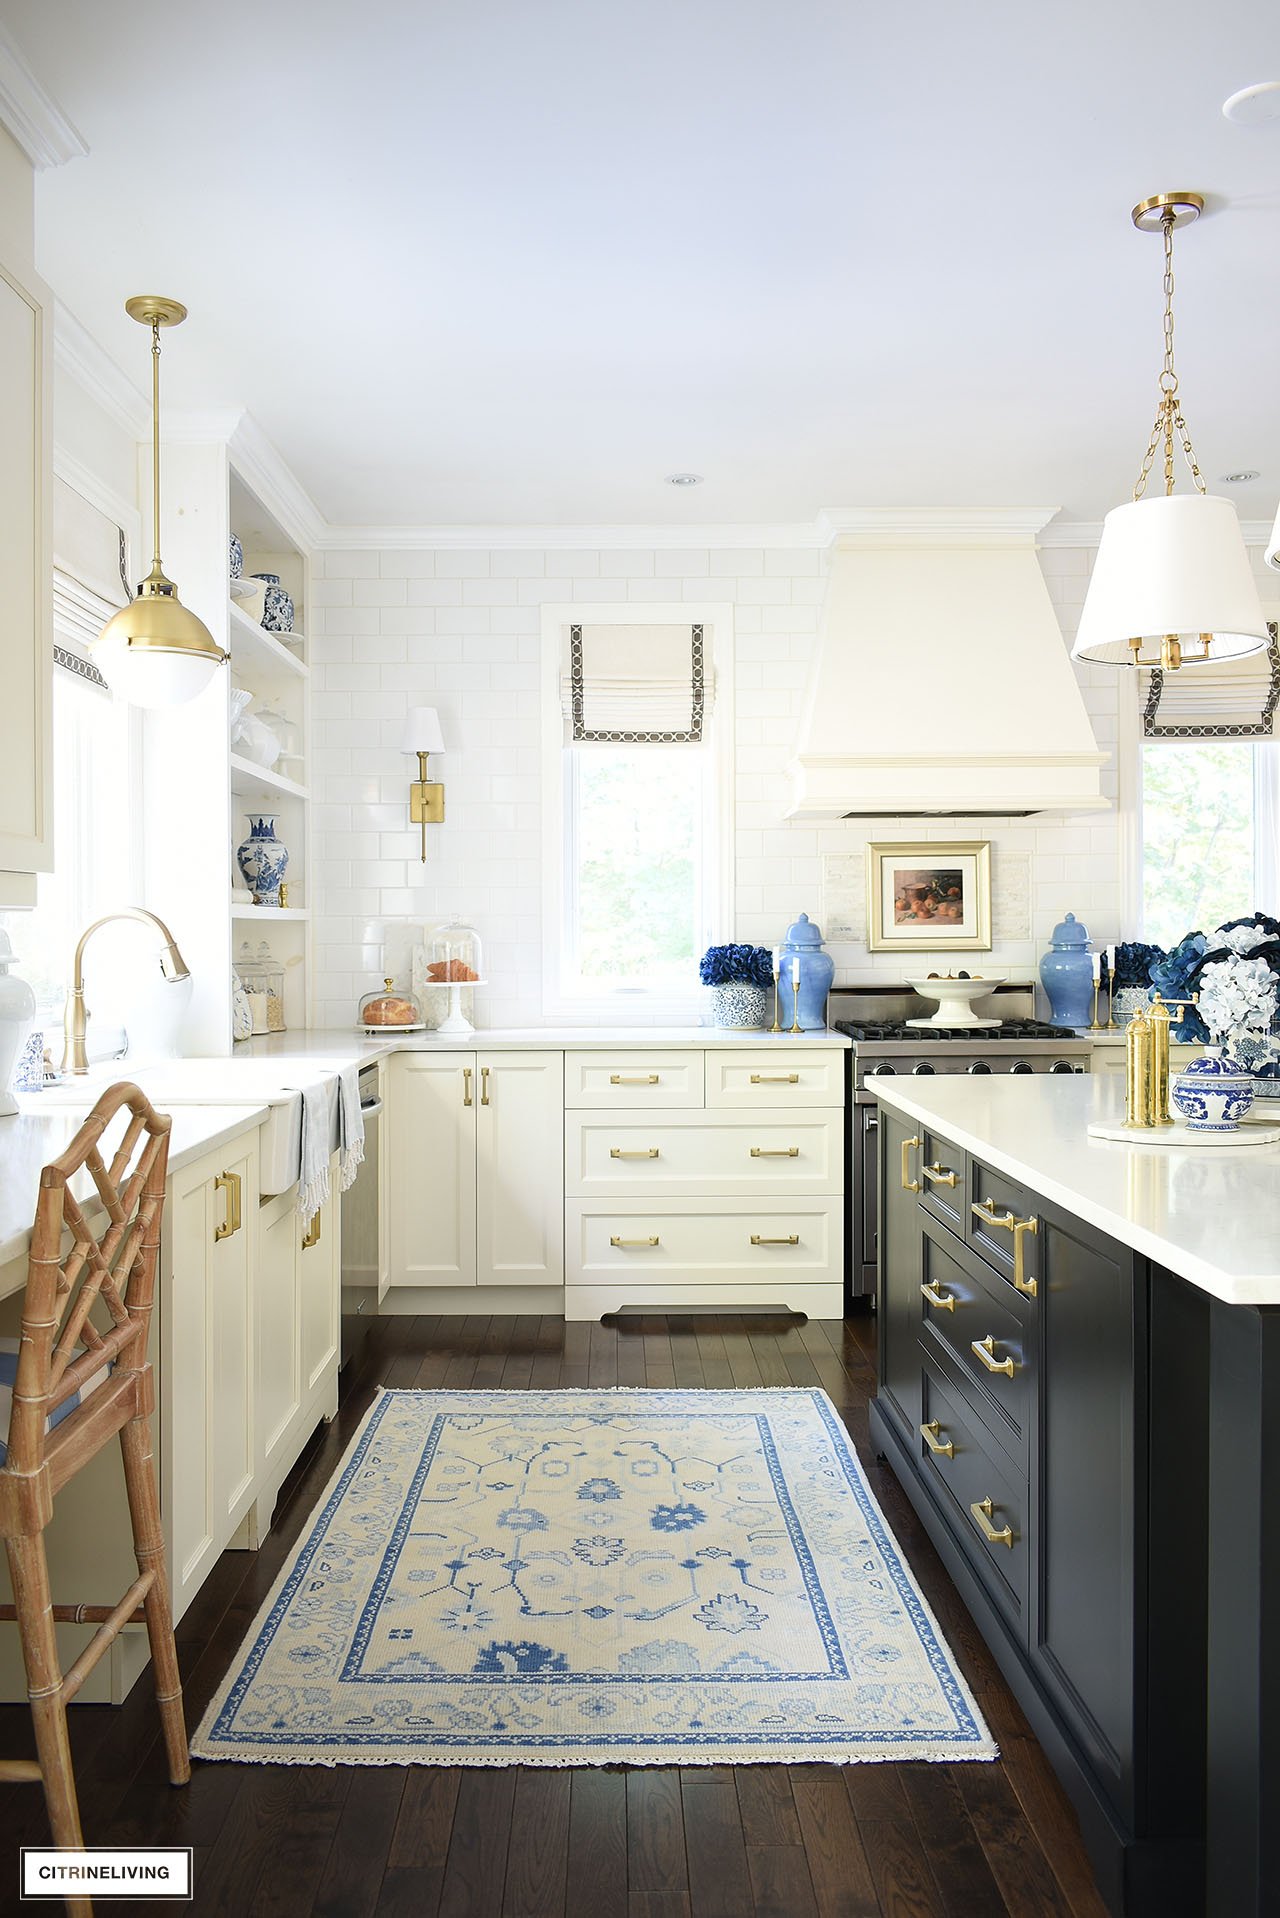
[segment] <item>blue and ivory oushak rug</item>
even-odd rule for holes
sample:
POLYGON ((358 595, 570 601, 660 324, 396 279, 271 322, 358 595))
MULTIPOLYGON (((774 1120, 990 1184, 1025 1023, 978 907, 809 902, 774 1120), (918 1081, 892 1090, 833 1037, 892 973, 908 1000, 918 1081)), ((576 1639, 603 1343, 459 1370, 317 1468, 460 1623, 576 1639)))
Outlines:
POLYGON ((383 1391, 373 1405, 302 1541, 293 1552, 192 1743, 200 1758, 299 1764, 576 1765, 994 1759, 997 1749, 876 1504, 833 1406, 821 1390, 383 1391))

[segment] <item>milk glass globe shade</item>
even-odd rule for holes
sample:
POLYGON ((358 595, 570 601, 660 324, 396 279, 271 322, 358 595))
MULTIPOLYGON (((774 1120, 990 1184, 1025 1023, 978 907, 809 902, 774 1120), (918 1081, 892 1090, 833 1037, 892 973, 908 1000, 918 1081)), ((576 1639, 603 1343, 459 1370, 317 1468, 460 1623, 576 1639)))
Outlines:
POLYGON ((202 622, 175 598, 143 595, 113 615, 90 648, 91 656, 112 690, 136 706, 155 710, 185 704, 202 692, 227 657, 202 622))

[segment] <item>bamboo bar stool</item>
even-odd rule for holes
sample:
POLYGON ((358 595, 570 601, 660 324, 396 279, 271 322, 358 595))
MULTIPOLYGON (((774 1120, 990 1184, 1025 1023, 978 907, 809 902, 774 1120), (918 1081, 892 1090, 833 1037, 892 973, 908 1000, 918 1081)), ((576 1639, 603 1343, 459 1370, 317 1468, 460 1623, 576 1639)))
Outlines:
MULTIPOLYGON (((187 1783, 190 1768, 149 1425, 156 1393, 146 1348, 156 1280, 171 1119, 157 1114, 137 1087, 122 1083, 107 1089, 61 1158, 43 1168, 30 1254, 5 1451, 0 1450, 0 1530, 9 1563, 14 1603, 0 1606, 0 1619, 18 1623, 39 1761, 0 1761, 0 1778, 42 1781, 55 1845, 69 1849, 83 1846, 65 1709, 125 1624, 145 1620, 171 1781, 187 1783), (58 1491, 118 1433, 139 1576, 116 1604, 52 1605, 44 1536, 58 1491), (99 1630, 63 1676, 54 1629, 57 1622, 95 1623, 99 1630), (100 1240, 68 1187, 81 1168, 87 1168, 106 1216, 100 1240), (128 1114, 122 1139, 108 1166, 99 1147, 103 1134, 122 1108, 128 1114)), ((76 1915, 92 1912, 88 1897, 72 1896, 66 1906, 76 1915)))

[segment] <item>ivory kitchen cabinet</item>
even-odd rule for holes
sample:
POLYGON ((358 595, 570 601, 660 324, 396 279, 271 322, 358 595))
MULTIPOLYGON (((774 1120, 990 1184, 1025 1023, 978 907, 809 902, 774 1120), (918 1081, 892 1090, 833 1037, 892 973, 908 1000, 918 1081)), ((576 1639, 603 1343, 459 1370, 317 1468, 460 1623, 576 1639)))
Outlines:
POLYGON ((506 1053, 401 1054, 389 1062, 386 1138, 390 1157, 391 1303, 395 1288, 560 1285, 563 1281, 563 1053, 519 1050, 506 1053))

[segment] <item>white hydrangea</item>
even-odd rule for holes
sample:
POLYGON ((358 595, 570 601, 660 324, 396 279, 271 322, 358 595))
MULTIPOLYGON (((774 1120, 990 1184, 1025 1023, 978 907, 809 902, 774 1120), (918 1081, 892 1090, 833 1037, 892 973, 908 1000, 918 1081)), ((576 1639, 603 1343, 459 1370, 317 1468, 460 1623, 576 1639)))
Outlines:
POLYGON ((1276 978, 1265 960, 1237 957, 1204 966, 1199 978, 1199 1013, 1215 1041, 1220 1041, 1232 1033, 1265 1032, 1271 1025, 1277 1004, 1276 978))
POLYGON ((1266 939, 1266 935, 1257 925, 1247 924, 1230 930, 1218 929, 1210 940, 1210 944, 1219 944, 1237 956, 1246 957, 1266 939))

